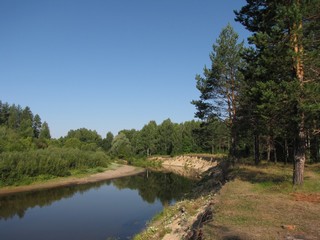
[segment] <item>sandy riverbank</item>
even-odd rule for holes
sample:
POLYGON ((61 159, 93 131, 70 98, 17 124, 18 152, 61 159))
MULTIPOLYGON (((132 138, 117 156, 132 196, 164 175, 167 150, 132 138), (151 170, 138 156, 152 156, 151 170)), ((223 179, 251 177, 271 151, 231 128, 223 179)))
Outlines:
POLYGON ((161 162, 162 170, 175 173, 182 176, 193 178, 200 178, 202 174, 212 168, 217 166, 218 163, 216 158, 212 155, 211 160, 206 160, 200 156, 200 157, 196 156, 182 155, 183 156, 169 157, 171 158, 159 157, 150 158, 150 160, 156 161, 160 161, 161 162))
POLYGON ((91 175, 81 178, 74 177, 70 177, 55 179, 49 181, 44 183, 37 183, 30 185, 23 186, 11 187, 0 188, 0 195, 7 195, 21 192, 34 191, 45 189, 60 187, 65 186, 69 186, 83 184, 96 182, 128 176, 136 175, 145 171, 145 169, 132 166, 124 165, 120 165, 118 168, 91 175))

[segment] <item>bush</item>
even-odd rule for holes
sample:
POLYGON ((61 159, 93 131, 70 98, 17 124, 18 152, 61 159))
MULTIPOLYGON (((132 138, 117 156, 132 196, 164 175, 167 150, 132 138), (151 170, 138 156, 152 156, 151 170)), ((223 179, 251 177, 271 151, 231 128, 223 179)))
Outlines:
POLYGON ((110 160, 108 156, 103 152, 83 151, 78 149, 58 148, 51 148, 49 149, 44 149, 32 150, 25 152, 4 152, 0 154, 0 175, 1 185, 11 185, 15 182, 27 177, 36 177, 41 175, 64 176, 70 175, 70 170, 75 169, 101 167, 107 167, 110 160))

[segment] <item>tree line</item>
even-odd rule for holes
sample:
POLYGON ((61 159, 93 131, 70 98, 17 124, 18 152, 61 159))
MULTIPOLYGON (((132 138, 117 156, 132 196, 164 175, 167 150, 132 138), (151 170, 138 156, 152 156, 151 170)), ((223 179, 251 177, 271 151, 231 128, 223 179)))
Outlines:
POLYGON ((84 134, 79 140, 80 143, 79 148, 74 148, 72 143, 74 135, 72 131, 69 132, 70 136, 63 140, 51 139, 50 129, 46 121, 42 122, 38 114, 34 115, 29 107, 23 108, 19 105, 4 103, 0 102, 0 186, 16 184, 17 182, 26 183, 37 177, 49 178, 53 176, 69 176, 72 169, 82 169, 98 167, 106 167, 110 161, 110 157, 103 151, 99 151, 98 147, 96 146, 97 138, 91 139, 94 132, 89 131, 89 136, 85 138, 84 134))
POLYGON ((230 25, 223 29, 213 48, 210 57, 212 63, 209 68, 205 67, 202 75, 196 76, 197 88, 200 92, 200 98, 192 102, 197 109, 196 116, 206 123, 222 118, 226 122, 230 138, 230 144, 229 153, 232 158, 237 159, 244 154, 253 154, 256 165, 260 163, 261 158, 273 161, 293 162, 294 166, 293 184, 302 184, 305 161, 314 162, 320 162, 319 130, 320 125, 320 0, 314 0, 304 1, 300 0, 284 1, 247 0, 246 4, 239 11, 235 11, 235 20, 239 22, 253 34, 248 39, 249 46, 245 47, 243 42, 239 42, 238 35, 230 25))
POLYGON ((151 121, 143 126, 141 130, 131 129, 120 130, 116 136, 109 131, 103 139, 95 130, 83 128, 69 131, 66 136, 56 139, 52 139, 48 124, 41 121, 39 114, 33 114, 29 107, 23 108, 19 105, 4 103, 0 102, 0 175, 1 185, 9 185, 41 176, 69 176, 72 169, 81 169, 107 166, 111 159, 123 159, 133 164, 144 166, 146 157, 157 155, 174 155, 190 153, 201 153, 206 152, 219 153, 228 151, 229 137, 225 122, 218 120, 210 122, 209 124, 194 120, 181 123, 175 123, 168 119, 157 125, 156 121, 151 121))
POLYGON ((166 119, 162 123, 158 124, 154 121, 150 121, 147 125, 146 123, 141 130, 137 130, 133 129, 129 130, 121 130, 118 135, 114 137, 109 145, 109 149, 107 149, 111 155, 124 156, 132 154, 136 156, 166 155, 174 155, 190 153, 209 152, 213 151, 216 152, 225 152, 227 149, 227 134, 223 129, 225 125, 223 122, 217 121, 211 124, 212 128, 215 128, 219 130, 211 134, 211 138, 207 142, 203 140, 202 135, 204 127, 202 123, 198 121, 188 121, 181 123, 173 123, 170 119, 166 119))
POLYGON ((181 123, 174 123, 169 118, 158 124, 153 120, 143 126, 141 130, 129 129, 120 130, 116 136, 109 131, 103 139, 95 130, 83 128, 69 131, 66 136, 56 139, 52 139, 49 127, 46 122, 41 123, 41 117, 37 114, 34 115, 28 106, 23 108, 19 105, 4 103, 0 102, 0 153, 5 152, 20 152, 39 149, 47 149, 48 147, 76 149, 86 151, 103 151, 113 156, 120 157, 162 155, 174 155, 187 153, 208 152, 216 153, 221 152, 227 152, 229 141, 225 122, 218 119, 209 123, 209 124, 194 120, 181 123))

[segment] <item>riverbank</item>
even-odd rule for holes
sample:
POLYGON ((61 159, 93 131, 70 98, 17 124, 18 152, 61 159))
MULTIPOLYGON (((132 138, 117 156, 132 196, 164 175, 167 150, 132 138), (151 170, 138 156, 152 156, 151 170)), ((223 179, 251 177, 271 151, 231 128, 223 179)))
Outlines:
POLYGON ((135 237, 135 240, 151 240, 160 239, 164 240, 197 239, 282 239, 290 240, 303 239, 320 239, 320 231, 318 227, 320 223, 320 215, 315 213, 320 212, 320 164, 307 165, 305 171, 305 181, 303 186, 298 188, 292 186, 291 182, 292 172, 292 166, 288 165, 268 163, 264 163, 259 166, 242 164, 232 167, 225 168, 219 164, 202 175, 202 180, 186 198, 172 206, 167 207, 153 219, 145 231, 135 237))
POLYGON ((21 192, 34 191, 45 189, 76 185, 96 182, 128 176, 136 175, 145 171, 145 169, 132 166, 126 165, 113 164, 110 168, 102 172, 97 173, 88 175, 83 175, 67 177, 56 178, 39 183, 34 183, 29 185, 17 186, 13 186, 0 188, 0 195, 7 195, 21 192))
POLYGON ((149 158, 149 161, 159 162, 163 171, 172 172, 185 177, 196 179, 200 179, 202 174, 212 168, 217 166, 219 160, 223 159, 224 155, 198 154, 200 155, 184 155, 173 157, 155 157, 149 158))
POLYGON ((229 164, 225 161, 219 161, 214 163, 214 166, 201 173, 201 179, 191 192, 186 195, 184 200, 178 202, 172 206, 165 207, 162 212, 155 216, 147 228, 141 233, 135 236, 134 240, 157 240, 161 239, 166 240, 197 239, 201 239, 202 227, 205 222, 211 219, 212 215, 211 207, 214 203, 214 198, 216 194, 221 188, 225 182, 228 174, 229 164))
POLYGON ((312 240, 320 239, 320 231, 319 227, 320 223, 320 188, 320 164, 307 164, 305 168, 304 183, 302 187, 296 187, 292 186, 292 164, 286 164, 263 163, 259 166, 247 165, 239 165, 233 169, 229 177, 231 181, 227 182, 214 200, 215 204, 211 208, 214 213, 213 220, 202 229, 203 239, 273 239, 298 240, 299 239, 312 240))

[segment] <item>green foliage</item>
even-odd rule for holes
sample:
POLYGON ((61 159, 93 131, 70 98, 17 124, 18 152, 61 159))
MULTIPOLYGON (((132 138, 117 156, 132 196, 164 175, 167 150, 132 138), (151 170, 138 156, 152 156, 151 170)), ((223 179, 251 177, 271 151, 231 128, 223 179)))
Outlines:
POLYGON ((67 135, 66 138, 66 139, 71 138, 76 138, 80 140, 81 142, 86 143, 95 143, 100 146, 102 141, 101 137, 95 130, 91 130, 84 128, 79 128, 81 129, 74 130, 70 130, 67 135))
POLYGON ((144 168, 160 168, 161 166, 161 162, 159 161, 155 161, 149 160, 145 158, 137 157, 132 157, 128 159, 128 164, 131 165, 144 168))
POLYGON ((37 138, 38 138, 40 133, 42 124, 40 116, 37 113, 34 117, 33 122, 33 127, 34 137, 37 138))
POLYGON ((70 175, 70 170, 75 169, 102 167, 107 167, 110 158, 104 153, 100 151, 94 152, 86 151, 82 151, 78 149, 72 149, 50 148, 51 149, 35 150, 20 152, 5 152, 0 154, 0 178, 2 186, 15 184, 25 178, 30 177, 36 177, 41 175, 60 176, 66 176, 70 175))
POLYGON ((243 50, 243 42, 238 44, 238 35, 229 23, 221 32, 216 42, 213 46, 213 50, 210 55, 210 57, 212 64, 211 68, 204 67, 203 78, 198 74, 196 78, 197 82, 197 89, 201 92, 200 100, 195 100, 191 102, 197 107, 196 117, 205 120, 215 117, 228 118, 231 122, 236 116, 237 98, 242 78, 242 75, 238 68, 243 67, 243 61, 241 57, 241 54, 243 50))
POLYGON ((129 140, 124 133, 120 133, 113 139, 112 144, 110 151, 110 152, 114 157, 121 158, 127 158, 131 156, 132 154, 132 148, 131 144, 129 140))
POLYGON ((47 122, 44 122, 41 127, 39 135, 40 140, 41 139, 51 139, 51 136, 49 127, 47 122))
POLYGON ((102 140, 102 148, 107 152, 111 149, 113 138, 114 140, 114 135, 110 132, 109 131, 106 135, 106 138, 102 140))
MULTIPOLYGON (((204 67, 203 73, 203 77, 199 75, 196 76, 197 85, 196 86, 200 93, 200 99, 192 101, 198 111, 194 115, 204 121, 204 126, 209 125, 208 123, 217 122, 215 119, 219 119, 224 121, 229 129, 231 146, 230 151, 232 156, 236 156, 236 148, 237 132, 235 126, 239 103, 239 97, 242 85, 243 76, 239 69, 243 68, 245 65, 241 55, 244 49, 243 42, 238 43, 238 35, 229 23, 221 32, 213 47, 210 57, 212 64, 210 68, 204 67)), ((206 143, 211 142, 206 139, 206 143)), ((209 145, 214 146, 213 142, 209 145)))
POLYGON ((319 125, 320 107, 319 103, 320 69, 320 17, 319 10, 320 0, 302 1, 278 1, 274 0, 270 1, 255 0, 249 1, 239 11, 235 12, 237 20, 253 33, 248 40, 252 47, 246 49, 242 55, 247 65, 241 69, 244 76, 243 86, 240 93, 238 118, 236 124, 243 142, 248 146, 254 146, 247 140, 255 139, 254 145, 256 154, 255 159, 260 160, 259 148, 262 150, 262 156, 274 161, 294 162, 309 155, 312 161, 319 161, 319 134, 319 125), (311 139, 307 149, 305 147, 305 138, 311 139))
POLYGON ((64 142, 64 147, 67 148, 81 149, 82 143, 78 138, 75 138, 74 137, 66 139, 65 144, 64 142))

